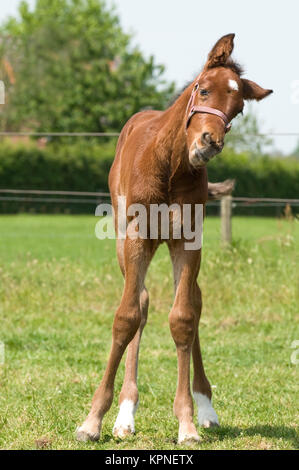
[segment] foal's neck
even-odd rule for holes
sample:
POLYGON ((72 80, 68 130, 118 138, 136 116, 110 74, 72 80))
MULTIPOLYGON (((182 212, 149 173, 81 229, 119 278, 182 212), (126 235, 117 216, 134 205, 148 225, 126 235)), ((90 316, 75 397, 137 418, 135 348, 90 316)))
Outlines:
POLYGON ((163 119, 161 131, 159 132, 158 141, 158 151, 165 163, 169 165, 170 178, 172 178, 176 172, 181 171, 185 172, 190 170, 188 159, 188 150, 186 136, 186 112, 193 86, 193 81, 168 109, 164 111, 162 119, 163 119))
POLYGON ((163 126, 163 131, 170 136, 175 140, 181 140, 180 144, 184 144, 186 141, 186 131, 185 133, 186 125, 186 112, 193 86, 192 82, 182 93, 176 100, 164 113, 164 115, 167 121, 164 127, 163 126))

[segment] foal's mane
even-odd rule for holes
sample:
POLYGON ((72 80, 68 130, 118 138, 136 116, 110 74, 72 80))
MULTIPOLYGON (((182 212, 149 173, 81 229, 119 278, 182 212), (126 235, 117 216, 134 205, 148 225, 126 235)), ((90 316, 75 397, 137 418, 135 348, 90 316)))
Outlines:
MULTIPOLYGON (((244 71, 243 67, 237 62, 231 58, 226 62, 227 63, 221 65, 221 67, 226 68, 231 70, 239 76, 239 77, 243 75, 244 71)), ((210 68, 215 68, 219 66, 220 65, 215 65, 217 66, 213 66, 210 68)))
MULTIPOLYGON (((240 77, 244 74, 244 70, 242 66, 237 62, 231 58, 225 63, 226 64, 212 66, 211 68, 221 67, 226 68, 231 70, 235 73, 240 77)), ((189 86, 194 80, 195 79, 192 80, 187 82, 170 100, 167 105, 167 107, 170 107, 189 86)), ((197 76, 199 75, 198 73, 197 76)))

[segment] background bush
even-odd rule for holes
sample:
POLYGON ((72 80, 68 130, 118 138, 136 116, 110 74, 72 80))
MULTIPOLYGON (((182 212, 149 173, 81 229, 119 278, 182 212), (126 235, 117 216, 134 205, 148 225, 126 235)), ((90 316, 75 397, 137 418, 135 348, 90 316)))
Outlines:
POLYGON ((253 156, 248 153, 237 154, 230 150, 225 149, 221 154, 209 163, 208 169, 209 177, 209 181, 220 181, 227 178, 236 178, 236 187, 234 192, 234 196, 285 198, 299 198, 299 161, 291 158, 275 158, 267 156, 253 156))
POLYGON ((0 188, 34 189, 65 190, 88 191, 108 191, 107 177, 114 154, 115 148, 115 139, 110 141, 100 144, 84 140, 71 144, 50 144, 41 149, 36 143, 22 144, 13 144, 6 142, 0 145, 0 188))
MULTIPOLYGON (((8 141, 3 141, 0 146, 0 188, 11 189, 36 189, 86 191, 108 191, 108 173, 115 154, 116 139, 114 138, 106 142, 82 139, 72 143, 60 142, 50 143, 41 149, 38 142, 18 143, 12 143, 8 141)), ((233 150, 227 148, 208 165, 209 180, 213 182, 231 178, 236 178, 235 196, 262 197, 299 198, 299 161, 291 158, 271 158, 267 156, 255 156, 245 153, 236 154, 233 150)), ((22 206, 2 201, 0 207, 1 212, 16 212, 28 210, 28 204, 22 206)), ((79 212, 90 212, 94 206, 72 205, 72 211, 79 212)), ((42 212, 52 210, 54 205, 43 206, 42 212)))

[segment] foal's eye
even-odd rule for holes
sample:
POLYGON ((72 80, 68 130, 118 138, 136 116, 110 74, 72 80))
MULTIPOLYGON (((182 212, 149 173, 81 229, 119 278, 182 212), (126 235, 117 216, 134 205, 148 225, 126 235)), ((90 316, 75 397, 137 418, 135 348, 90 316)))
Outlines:
POLYGON ((203 96, 207 96, 209 92, 207 91, 209 90, 203 89, 200 90, 200 95, 203 96))

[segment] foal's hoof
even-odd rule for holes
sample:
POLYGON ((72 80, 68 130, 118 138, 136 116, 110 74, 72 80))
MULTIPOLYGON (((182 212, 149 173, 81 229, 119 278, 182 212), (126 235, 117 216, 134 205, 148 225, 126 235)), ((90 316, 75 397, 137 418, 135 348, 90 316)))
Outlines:
POLYGON ((113 435, 117 438, 123 439, 126 437, 135 433, 134 418, 138 405, 138 401, 135 405, 132 400, 124 399, 120 405, 119 412, 114 425, 113 430, 113 435))
POLYGON ((183 435, 179 435, 178 442, 178 444, 191 445, 195 443, 196 443, 200 442, 200 438, 198 434, 197 433, 195 434, 187 435, 189 434, 183 435))
POLYGON ((178 444, 183 444, 181 443, 188 444, 193 444, 200 441, 200 438, 193 423, 190 424, 186 426, 184 425, 180 425, 179 432, 178 440, 178 444))
POLYGON ((93 431, 89 430, 86 426, 85 428, 84 423, 81 427, 77 428, 76 433, 76 438, 77 440, 82 442, 93 441, 98 441, 100 437, 100 432, 98 431, 93 431))
POLYGON ((212 406, 209 409, 205 410, 199 410, 198 415, 198 424, 204 428, 208 428, 217 427, 219 426, 219 422, 218 417, 212 406))
POLYGON ((209 420, 205 420, 201 425, 202 425, 202 427, 206 428, 219 427, 219 422, 209 420))
POLYGON ((211 400, 206 396, 198 392, 194 392, 194 397, 198 407, 198 421, 199 425, 205 428, 209 428, 219 426, 219 422, 217 414, 214 409, 212 405, 211 400))
POLYGON ((113 430, 113 434, 115 438, 125 439, 127 436, 133 435, 135 431, 130 427, 132 426, 117 426, 119 427, 114 426, 113 430))

